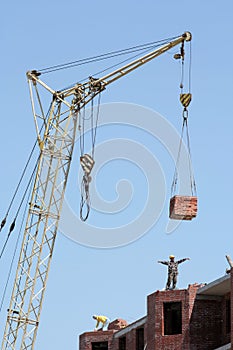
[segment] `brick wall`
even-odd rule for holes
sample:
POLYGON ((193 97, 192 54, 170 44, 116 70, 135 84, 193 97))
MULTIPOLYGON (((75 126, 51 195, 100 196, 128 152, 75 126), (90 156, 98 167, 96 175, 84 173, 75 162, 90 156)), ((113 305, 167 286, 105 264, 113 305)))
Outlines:
POLYGON ((232 346, 232 350, 233 350, 233 267, 231 270, 231 283, 230 281, 231 285, 231 332, 232 346))
POLYGON ((186 290, 158 291, 152 294, 147 297, 147 316, 127 326, 122 320, 117 320, 112 323, 112 328, 119 328, 106 331, 90 332, 85 333, 80 336, 80 350, 92 350, 92 342, 108 341, 108 350, 119 350, 119 337, 125 337, 126 341, 126 350, 136 350, 136 339, 137 329, 144 327, 144 344, 147 344, 147 350, 212 350, 229 343, 233 337, 233 309, 231 305, 233 305, 233 270, 231 273, 231 292, 220 296, 197 294, 197 290, 201 286, 197 284, 191 285, 186 290), (164 325, 164 314, 166 309, 166 305, 171 303, 178 303, 181 311, 181 327, 176 334, 165 334, 164 325), (228 311, 229 304, 230 306, 230 314, 228 311), (120 329, 122 324, 124 329, 120 329))
POLYGON ((192 285, 186 290, 162 291, 158 291, 148 296, 148 318, 147 331, 148 339, 147 337, 148 350, 159 350, 157 349, 166 350, 189 350, 189 322, 192 311, 197 290, 199 286, 197 285, 192 285), (166 335, 164 331, 164 303, 170 303, 173 302, 181 302, 182 321, 182 325, 181 334, 166 335))
POLYGON ((109 346, 108 350, 111 350, 113 339, 114 330, 110 330, 106 331, 102 331, 90 332, 86 332, 80 335, 79 340, 79 349, 82 350, 92 350, 92 343, 95 342, 102 342, 107 341, 109 346))
MULTIPOLYGON (((143 329, 144 333, 144 342, 143 349, 147 341, 147 321, 146 323, 147 317, 142 317, 144 318, 140 319, 133 323, 129 325, 126 328, 114 333, 113 339, 112 346, 111 350, 118 350, 119 348, 119 339, 125 337, 126 343, 126 350, 130 349, 135 350, 137 347, 137 340, 136 342, 137 336, 137 331, 141 329, 143 329)), ((148 346, 147 349, 149 349, 148 346)))
MULTIPOLYGON (((136 330, 134 329, 132 330, 126 334, 126 349, 136 349, 136 330)), ((118 350, 118 347, 114 347, 114 349, 118 350)))
POLYGON ((136 348, 136 330, 134 329, 128 332, 120 337, 113 337, 113 338, 110 350, 118 350, 119 348, 119 344, 120 338, 126 337, 126 350, 133 349, 131 350, 135 350, 136 348))
POLYGON ((158 294, 159 296, 159 291, 156 292, 148 296, 147 297, 147 345, 148 349, 154 350, 155 348, 155 320, 156 320, 155 316, 155 312, 156 298, 158 294))
POLYGON ((214 349, 222 345, 222 301, 218 300, 196 300, 194 304, 193 313, 190 322, 190 349, 207 350, 214 349))
POLYGON ((229 293, 224 296, 222 304, 222 316, 223 320, 222 325, 222 344, 227 344, 231 342, 231 325, 228 326, 227 324, 228 322, 231 323, 231 310, 230 308, 230 313, 228 313, 227 306, 227 301, 229 301, 229 306, 233 305, 231 301, 231 294, 229 293), (228 320, 228 317, 230 317, 230 320, 228 320))

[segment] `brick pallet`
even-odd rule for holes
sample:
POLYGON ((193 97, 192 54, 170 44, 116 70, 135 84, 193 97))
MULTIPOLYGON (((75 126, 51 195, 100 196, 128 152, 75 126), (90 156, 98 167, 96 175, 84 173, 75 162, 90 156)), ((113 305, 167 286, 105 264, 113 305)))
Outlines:
POLYGON ((197 216, 197 197, 191 196, 182 196, 174 195, 170 200, 169 217, 170 219, 181 220, 191 220, 197 216))

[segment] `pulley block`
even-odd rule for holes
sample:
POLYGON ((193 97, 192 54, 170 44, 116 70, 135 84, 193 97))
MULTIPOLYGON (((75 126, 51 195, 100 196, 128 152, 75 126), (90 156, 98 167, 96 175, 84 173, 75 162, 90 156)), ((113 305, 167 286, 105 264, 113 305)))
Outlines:
POLYGON ((192 94, 190 93, 184 93, 180 94, 180 100, 182 104, 185 108, 189 106, 190 103, 192 98, 192 94))
POLYGON ((88 154, 84 154, 84 155, 80 157, 80 162, 84 172, 86 172, 84 173, 88 175, 90 174, 95 163, 95 162, 92 157, 88 154))

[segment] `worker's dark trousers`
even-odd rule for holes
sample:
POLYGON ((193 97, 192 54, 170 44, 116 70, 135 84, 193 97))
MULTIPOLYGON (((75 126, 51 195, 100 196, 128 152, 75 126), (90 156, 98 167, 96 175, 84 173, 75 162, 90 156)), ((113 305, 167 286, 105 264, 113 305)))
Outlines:
POLYGON ((174 289, 176 288, 177 278, 177 273, 172 273, 168 274, 168 277, 166 287, 167 291, 169 289, 174 289), (171 282, 172 284, 172 288, 170 288, 171 282))

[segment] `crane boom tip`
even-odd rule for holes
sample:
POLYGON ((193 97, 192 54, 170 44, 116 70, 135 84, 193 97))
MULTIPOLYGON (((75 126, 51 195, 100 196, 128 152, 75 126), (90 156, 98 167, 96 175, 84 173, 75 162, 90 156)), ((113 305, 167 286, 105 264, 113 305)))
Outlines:
POLYGON ((184 33, 183 36, 185 39, 185 41, 191 41, 192 39, 192 34, 191 33, 187 31, 187 32, 184 33))

